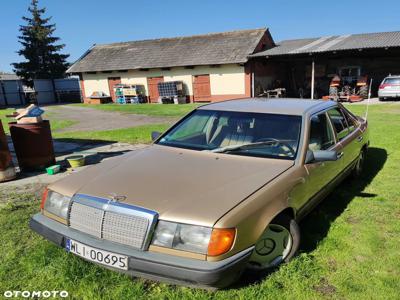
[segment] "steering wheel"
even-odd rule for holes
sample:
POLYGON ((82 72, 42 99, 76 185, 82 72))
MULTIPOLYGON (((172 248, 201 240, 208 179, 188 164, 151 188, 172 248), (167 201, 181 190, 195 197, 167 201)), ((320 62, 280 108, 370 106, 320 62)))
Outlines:
POLYGON ((286 142, 284 142, 274 138, 262 138, 255 141, 256 142, 266 142, 270 141, 272 142, 276 142, 276 146, 277 145, 285 152, 289 152, 290 155, 294 157, 296 154, 296 152, 292 146, 286 142))

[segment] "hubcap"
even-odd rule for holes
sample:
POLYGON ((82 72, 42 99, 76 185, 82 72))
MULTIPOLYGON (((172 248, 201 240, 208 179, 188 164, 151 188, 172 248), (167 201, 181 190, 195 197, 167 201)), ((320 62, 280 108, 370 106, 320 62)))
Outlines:
POLYGON ((250 267, 256 269, 264 269, 273 267, 279 265, 289 254, 292 247, 292 237, 289 231, 284 227, 280 225, 274 224, 270 224, 257 242, 255 248, 251 257, 250 258, 250 267))

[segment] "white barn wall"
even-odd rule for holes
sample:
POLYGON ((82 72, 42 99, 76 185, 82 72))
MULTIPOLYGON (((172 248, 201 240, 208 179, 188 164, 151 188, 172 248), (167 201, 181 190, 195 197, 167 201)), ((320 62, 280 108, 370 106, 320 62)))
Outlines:
POLYGON ((84 73, 83 72, 82 77, 84 81, 85 96, 88 97, 94 92, 96 91, 100 91, 105 93, 110 96, 110 92, 109 90, 107 77, 115 76, 112 74, 107 74, 103 73, 91 74, 84 73))
POLYGON ((203 66, 197 66, 193 69, 188 69, 181 67, 171 68, 170 70, 152 69, 148 71, 130 70, 127 72, 120 72, 89 74, 83 74, 86 97, 88 97, 95 91, 101 91, 109 95, 108 77, 121 77, 121 83, 126 84, 139 84, 145 86, 146 94, 148 96, 147 78, 163 76, 165 81, 182 81, 186 89, 187 95, 193 95, 193 75, 210 74, 210 86, 212 95, 222 95, 245 94, 245 79, 244 66, 240 66, 236 64, 230 64, 217 67, 203 66))
POLYGON ((245 94, 245 75, 243 66, 233 65, 226 65, 216 68, 210 68, 210 76, 211 94, 214 95, 237 94, 245 94))

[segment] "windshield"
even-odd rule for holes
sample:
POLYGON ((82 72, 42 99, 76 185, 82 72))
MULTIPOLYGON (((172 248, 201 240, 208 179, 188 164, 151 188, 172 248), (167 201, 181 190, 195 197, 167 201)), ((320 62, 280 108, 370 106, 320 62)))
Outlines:
POLYGON ((177 124, 158 141, 158 144, 175 147, 204 151, 210 151, 230 154, 287 159, 295 159, 297 152, 301 126, 301 117, 288 115, 256 113, 204 110, 196 110, 177 124))

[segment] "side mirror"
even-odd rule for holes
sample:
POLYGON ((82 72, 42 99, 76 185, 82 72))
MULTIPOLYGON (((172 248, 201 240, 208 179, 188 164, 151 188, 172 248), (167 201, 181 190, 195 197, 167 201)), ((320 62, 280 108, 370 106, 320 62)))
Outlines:
POLYGON ((151 134, 152 141, 156 141, 154 140, 158 139, 158 137, 162 134, 159 132, 155 131, 154 130, 151 134))
POLYGON ((318 150, 314 151, 308 150, 306 155, 305 164, 317 162, 334 161, 338 160, 338 155, 336 151, 334 150, 318 150))

